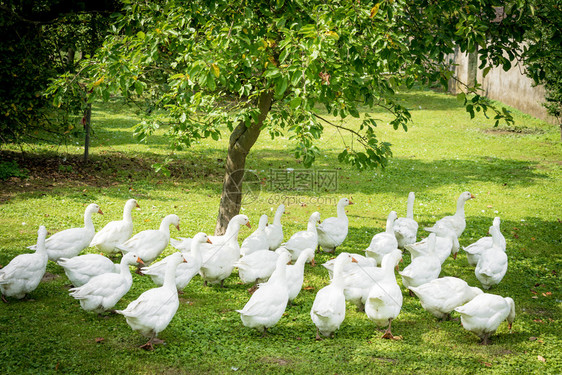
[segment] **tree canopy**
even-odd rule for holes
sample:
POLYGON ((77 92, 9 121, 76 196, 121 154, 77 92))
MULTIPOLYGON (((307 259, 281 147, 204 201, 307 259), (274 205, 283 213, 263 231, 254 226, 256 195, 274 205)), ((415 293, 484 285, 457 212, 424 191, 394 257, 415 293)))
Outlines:
POLYGON ((54 111, 49 98, 42 96, 51 79, 65 72, 74 72, 75 54, 92 54, 101 43, 107 23, 104 13, 113 11, 116 4, 111 0, 98 1, 86 0, 80 1, 58 0, 26 1, 0 1, 0 32, 3 38, 0 47, 0 145, 11 142, 22 143, 38 139, 63 142, 68 137, 79 133, 74 118, 82 107, 82 102, 85 96, 83 91, 73 96, 67 95, 62 111, 54 111))
MULTIPOLYGON (((233 172, 242 169, 250 149, 262 132, 266 132, 273 138, 286 133, 294 140, 294 153, 307 167, 313 163, 318 152, 315 140, 321 137, 324 126, 333 126, 353 134, 356 146, 342 144, 339 160, 361 169, 385 164, 391 153, 390 145, 376 137, 375 127, 383 125, 374 118, 361 114, 363 107, 380 107, 393 115, 391 127, 406 129, 411 118, 409 111, 398 102, 395 92, 398 88, 440 82, 444 87, 452 76, 448 58, 457 45, 463 51, 480 50, 481 67, 503 65, 507 68, 518 55, 517 47, 525 32, 519 21, 529 10, 525 6, 506 8, 509 14, 498 23, 495 6, 504 2, 489 0, 468 0, 460 2, 385 0, 379 2, 348 0, 326 2, 317 0, 258 1, 230 0, 184 2, 176 0, 141 2, 124 0, 122 11, 113 15, 111 32, 95 55, 83 61, 78 72, 62 76, 50 91, 57 105, 64 102, 63 90, 78 82, 86 82, 91 93, 90 100, 96 97, 107 99, 116 94, 131 100, 139 99, 147 105, 147 118, 137 129, 138 138, 144 139, 165 122, 173 139, 173 147, 181 148, 200 138, 211 137, 218 140, 228 128, 230 140, 218 226, 219 232, 240 207, 240 200, 227 199, 227 192, 240 191, 241 177, 234 177, 233 172), (340 120, 328 122, 319 114, 318 107, 340 120), (346 120, 349 116, 361 119, 359 127, 348 127, 346 120)), ((476 110, 491 113, 496 120, 511 120, 509 113, 496 108, 473 90, 474 95, 463 97, 467 110, 473 117, 476 110)))

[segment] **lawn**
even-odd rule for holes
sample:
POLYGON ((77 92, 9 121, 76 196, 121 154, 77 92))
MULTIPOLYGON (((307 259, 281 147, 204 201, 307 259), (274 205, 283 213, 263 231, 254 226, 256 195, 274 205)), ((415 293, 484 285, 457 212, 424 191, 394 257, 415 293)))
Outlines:
MULTIPOLYGON (((69 283, 61 267, 49 261, 46 278, 28 299, 0 305, 0 358, 3 373, 260 373, 429 373, 562 373, 560 276, 562 259, 562 149, 559 128, 515 111, 515 127, 498 127, 479 113, 473 121, 454 97, 427 90, 401 92, 400 97, 412 112, 413 122, 406 132, 391 129, 386 113, 372 113, 379 121, 379 139, 391 142, 394 156, 386 168, 359 172, 337 162, 337 153, 354 139, 327 126, 318 145, 322 152, 313 168, 304 172, 303 176, 338 178, 320 187, 293 183, 286 192, 276 191, 287 168, 302 173, 303 166, 292 156, 289 135, 272 140, 264 133, 249 154, 247 165, 261 180, 258 199, 246 203, 242 209, 256 228, 260 214, 273 214, 279 202, 288 206, 282 220, 286 237, 305 228, 308 215, 318 210, 324 218, 335 216, 335 204, 340 197, 351 197, 355 204, 347 208, 350 225, 349 235, 338 251, 363 253, 373 235, 384 230, 387 214, 392 210, 405 217, 407 192, 416 191, 414 215, 420 225, 419 240, 427 235, 422 228, 455 211, 457 196, 466 189, 477 197, 465 204, 467 227, 459 242, 464 247, 484 236, 496 215, 502 217, 501 229, 507 241, 509 268, 502 282, 489 292, 514 298, 517 314, 512 333, 504 321, 488 346, 481 346, 477 337, 462 328, 458 319, 440 322, 421 308, 419 301, 403 288, 404 302, 401 313, 392 324, 394 334, 404 337, 400 341, 385 340, 367 317, 348 304, 346 318, 333 339, 315 341, 315 328, 309 315, 315 293, 329 282, 327 271, 321 266, 306 266, 303 290, 266 337, 242 325, 238 312, 250 297, 235 271, 223 287, 204 287, 201 278, 195 277, 180 297, 180 309, 161 337, 168 343, 149 352, 137 348, 146 341, 118 315, 102 317, 82 311, 78 302, 68 295, 69 283)), ((133 110, 113 101, 94 105, 91 162, 82 166, 80 141, 61 147, 44 144, 31 145, 23 160, 16 146, 7 145, 0 153, 2 161, 17 160, 27 177, 11 177, 0 184, 0 265, 5 265, 16 255, 29 252, 25 247, 35 243, 38 225, 45 225, 50 233, 82 225, 85 205, 97 202, 105 213, 92 218, 97 229, 121 217, 125 200, 136 197, 142 209, 132 212, 136 231, 156 229, 164 216, 173 212, 181 217, 181 232, 171 228, 172 236, 189 237, 200 231, 213 233, 218 209, 228 133, 220 141, 205 140, 171 156, 164 128, 143 144, 136 143, 131 134, 140 117, 133 110), (170 177, 156 172, 150 167, 171 157, 170 177)), ((456 260, 448 258, 440 276, 459 276, 475 287, 480 285, 462 250, 456 260)), ((133 286, 116 307, 122 308, 155 284, 148 278, 133 274, 133 286)), ((333 256, 319 252, 315 257, 319 265, 333 256)), ((243 227, 239 242, 253 231, 243 227)), ((406 252, 401 269, 411 260, 406 252)), ((169 245, 162 256, 174 251, 169 245)), ((347 126, 358 126, 351 119, 347 126)))

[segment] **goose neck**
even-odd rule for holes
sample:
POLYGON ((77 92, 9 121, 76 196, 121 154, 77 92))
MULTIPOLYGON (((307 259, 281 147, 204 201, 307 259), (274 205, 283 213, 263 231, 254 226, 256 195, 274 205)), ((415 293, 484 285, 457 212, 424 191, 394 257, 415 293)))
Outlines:
POLYGON ((281 218, 283 214, 283 211, 281 210, 277 210, 275 215, 274 217, 273 224, 281 226, 281 218))
POLYGON ((459 198, 457 202, 457 206, 455 216, 460 216, 464 217, 465 215, 464 207, 465 205, 465 200, 461 198, 459 198))
POLYGON ((414 203, 415 199, 415 195, 412 193, 410 193, 408 197, 407 204, 407 213, 406 217, 413 220, 414 219, 413 215, 414 203))
POLYGON ((345 210, 345 206, 343 205, 339 205, 338 203, 337 210, 337 216, 340 220, 341 219, 347 220, 347 216, 345 210))
POLYGON ((312 221, 309 221, 307 225, 307 230, 308 232, 317 233, 317 231, 316 222, 312 221))
POLYGON ((165 288, 172 289, 176 289, 175 283, 176 269, 179 264, 179 263, 172 261, 173 262, 168 262, 165 274, 163 286, 165 288))
POLYGON ((86 211, 86 212, 84 215, 84 224, 85 228, 96 231, 95 230, 92 218, 92 212, 90 211, 86 211))

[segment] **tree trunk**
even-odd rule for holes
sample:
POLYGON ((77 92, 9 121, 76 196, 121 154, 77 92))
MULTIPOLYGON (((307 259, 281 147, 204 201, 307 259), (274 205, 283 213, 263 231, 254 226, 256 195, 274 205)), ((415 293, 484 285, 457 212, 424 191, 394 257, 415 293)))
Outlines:
POLYGON ((225 168, 225 174, 223 182, 223 189, 220 203, 215 235, 221 235, 225 232, 227 225, 231 218, 240 212, 242 197, 242 187, 246 157, 260 135, 262 124, 270 110, 273 97, 273 92, 265 92, 260 95, 258 103, 260 113, 258 117, 258 121, 253 123, 248 128, 243 122, 239 123, 233 131, 230 137, 228 152, 225 168))
POLYGON ((89 152, 90 135, 91 117, 91 107, 92 109, 91 103, 88 103, 85 110, 84 115, 83 122, 85 133, 84 155, 84 162, 88 162, 89 152))

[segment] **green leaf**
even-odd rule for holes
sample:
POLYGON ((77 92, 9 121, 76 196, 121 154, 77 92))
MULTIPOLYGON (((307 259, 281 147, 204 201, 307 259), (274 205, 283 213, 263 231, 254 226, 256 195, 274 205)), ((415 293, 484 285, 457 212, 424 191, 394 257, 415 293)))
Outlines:
POLYGON ((280 99, 286 90, 288 85, 288 80, 286 76, 283 76, 278 79, 277 80, 275 86, 275 96, 280 99))
POLYGON ((144 32, 140 31, 137 34, 137 38, 141 39, 145 39, 146 35, 144 32))
POLYGON ((458 93, 456 97, 458 101, 463 103, 463 105, 466 101, 466 96, 464 92, 458 93))
POLYGON ((214 76, 214 74, 209 71, 206 78, 206 84, 207 88, 213 91, 216 89, 216 84, 214 76))
POLYGON ((216 63, 212 63, 214 64, 211 64, 211 71, 216 78, 219 78, 220 74, 220 70, 217 64, 216 63))
POLYGON ((292 99, 289 104, 289 107, 294 110, 295 109, 301 104, 302 100, 300 97, 296 97, 292 99))

